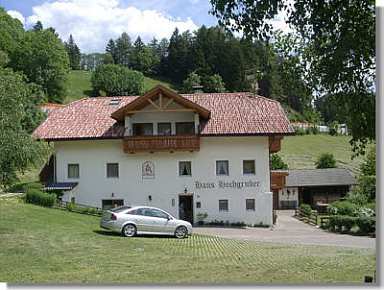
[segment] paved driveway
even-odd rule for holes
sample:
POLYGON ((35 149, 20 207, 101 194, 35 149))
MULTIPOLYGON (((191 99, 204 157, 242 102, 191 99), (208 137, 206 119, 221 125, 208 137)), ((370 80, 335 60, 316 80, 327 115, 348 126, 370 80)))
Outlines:
POLYGON ((368 248, 375 249, 375 245, 376 239, 368 237, 354 236, 343 234, 332 233, 310 225, 300 221, 293 217, 294 211, 279 211, 276 225, 272 228, 249 228, 243 229, 212 227, 194 227, 194 233, 204 234, 228 238, 257 241, 262 242, 297 244, 304 244, 321 245, 360 248, 368 248))

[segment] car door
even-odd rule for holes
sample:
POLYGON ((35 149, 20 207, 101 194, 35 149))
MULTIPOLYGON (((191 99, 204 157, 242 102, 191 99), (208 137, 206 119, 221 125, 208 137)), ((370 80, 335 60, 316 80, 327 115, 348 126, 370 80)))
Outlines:
POLYGON ((164 212, 163 211, 156 209, 152 208, 148 210, 148 214, 149 214, 151 219, 150 220, 151 225, 150 226, 152 230, 151 231, 151 232, 158 233, 167 233, 168 215, 164 212))
POLYGON ((143 232, 147 232, 152 230, 152 228, 150 226, 151 222, 148 216, 147 215, 148 208, 139 208, 134 211, 129 212, 132 216, 132 221, 135 222, 137 229, 137 230, 139 233, 143 232))

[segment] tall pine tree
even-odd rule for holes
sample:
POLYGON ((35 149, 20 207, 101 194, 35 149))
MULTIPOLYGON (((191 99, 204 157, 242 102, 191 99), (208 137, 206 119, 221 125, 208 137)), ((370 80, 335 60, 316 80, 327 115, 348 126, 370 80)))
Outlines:
POLYGON ((70 36, 67 43, 66 41, 65 43, 65 47, 68 54, 69 59, 70 63, 70 66, 72 70, 78 70, 80 67, 80 63, 81 55, 80 50, 74 41, 73 37, 70 33, 70 36))

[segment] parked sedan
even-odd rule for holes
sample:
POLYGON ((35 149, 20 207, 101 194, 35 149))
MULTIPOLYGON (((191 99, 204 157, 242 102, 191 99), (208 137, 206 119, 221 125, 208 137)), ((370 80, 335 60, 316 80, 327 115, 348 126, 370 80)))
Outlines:
POLYGON ((179 220, 175 218, 170 214, 158 208, 146 206, 141 206, 131 207, 124 206, 116 208, 104 212, 100 222, 100 226, 105 229, 106 229, 121 233, 124 237, 132 237, 138 234, 172 235, 173 235, 177 238, 184 238, 192 234, 192 225, 188 222, 183 220, 179 220))

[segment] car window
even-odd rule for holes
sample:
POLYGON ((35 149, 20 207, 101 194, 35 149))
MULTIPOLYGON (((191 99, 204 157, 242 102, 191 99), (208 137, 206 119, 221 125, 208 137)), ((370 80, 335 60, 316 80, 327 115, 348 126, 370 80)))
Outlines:
POLYGON ((168 215, 166 213, 156 209, 147 209, 146 214, 144 215, 148 216, 160 218, 164 218, 167 219, 168 217, 168 215))
POLYGON ((122 207, 118 207, 111 209, 109 210, 116 213, 118 213, 124 211, 132 207, 128 206, 120 206, 122 207))

